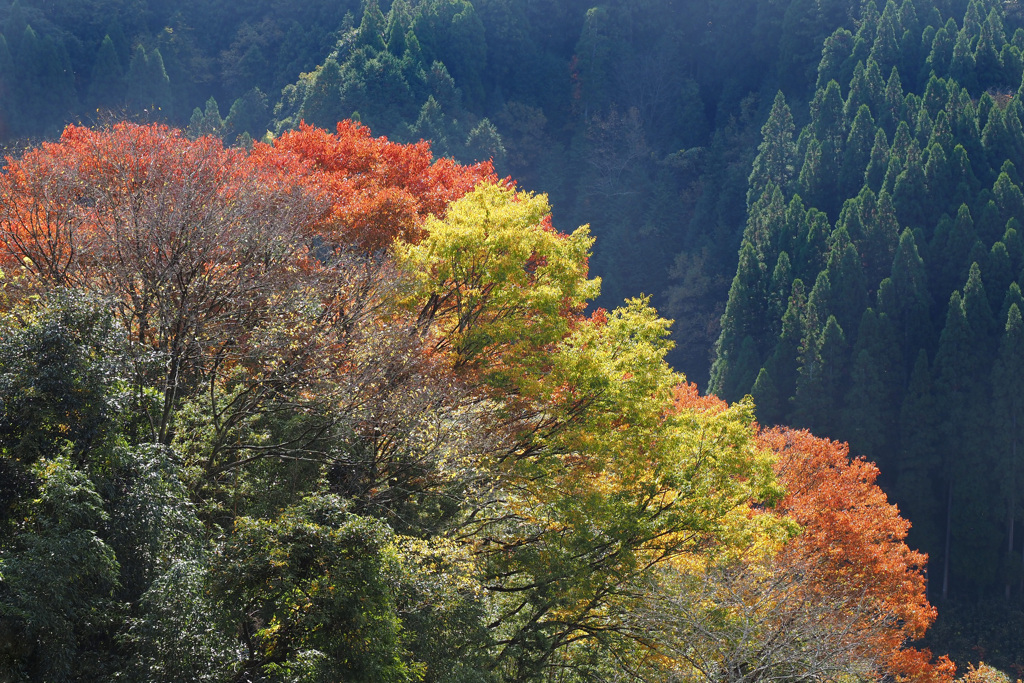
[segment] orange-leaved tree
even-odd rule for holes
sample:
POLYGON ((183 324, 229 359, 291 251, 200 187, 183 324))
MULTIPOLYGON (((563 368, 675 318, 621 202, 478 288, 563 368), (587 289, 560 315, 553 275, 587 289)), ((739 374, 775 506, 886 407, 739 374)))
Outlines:
POLYGON ((482 181, 497 181, 489 162, 465 166, 447 158, 433 159, 429 143, 401 144, 388 141, 386 137, 372 137, 369 128, 351 121, 339 122, 334 133, 302 123, 299 129, 282 134, 272 145, 255 144, 252 155, 257 164, 267 167, 287 168, 289 172, 301 174, 303 184, 328 200, 329 210, 309 227, 310 232, 330 245, 355 246, 368 251, 386 249, 397 237, 414 242, 420 237, 422 224, 428 215, 443 216, 449 203, 465 194, 482 181))
POLYGON ((875 658, 881 670, 907 679, 925 681, 950 680, 956 669, 946 657, 931 664, 931 653, 908 646, 908 642, 920 639, 936 617, 936 610, 927 600, 924 570, 928 556, 907 547, 905 540, 910 524, 875 483, 879 473, 877 467, 863 458, 850 458, 847 444, 817 437, 804 430, 776 428, 760 433, 760 443, 777 454, 776 472, 788 492, 777 511, 792 517, 804 530, 781 550, 776 559, 782 569, 803 574, 805 584, 802 599, 812 602, 846 604, 847 633, 850 649, 875 658))
MULTIPOLYGON (((850 675, 865 679, 894 678, 918 681, 950 681, 956 669, 945 656, 934 663, 930 651, 913 648, 909 643, 920 638, 936 616, 925 595, 924 555, 910 549, 904 541, 909 526, 875 483, 879 471, 864 459, 850 459, 846 444, 816 437, 805 431, 777 428, 758 433, 757 444, 775 457, 775 472, 787 494, 772 508, 752 508, 751 515, 784 516, 800 526, 790 539, 757 538, 744 553, 702 559, 685 568, 663 572, 660 585, 646 608, 648 618, 639 622, 661 636, 660 650, 668 667, 698 679, 734 681, 828 679, 850 675)), ((714 396, 700 396, 693 384, 676 387, 676 409, 721 415, 729 407, 714 396)))
POLYGON ((288 387, 305 397, 320 396, 340 373, 355 376, 345 354, 353 349, 356 325, 394 303, 393 289, 401 278, 382 249, 399 235, 415 240, 428 213, 442 215, 450 201, 468 192, 481 179, 494 177, 488 164, 464 167, 448 159, 433 161, 428 144, 402 145, 371 137, 368 128, 345 122, 333 133, 305 126, 255 150, 227 149, 214 137, 191 140, 167 126, 122 123, 101 130, 69 125, 58 142, 41 144, 18 158, 8 158, 0 180, 0 267, 37 291, 69 286, 107 296, 134 343, 159 355, 138 355, 156 361, 139 367, 139 383, 159 388, 163 405, 149 413, 155 435, 161 442, 172 439, 173 411, 196 388, 243 367, 262 389, 230 404, 239 407, 288 387))

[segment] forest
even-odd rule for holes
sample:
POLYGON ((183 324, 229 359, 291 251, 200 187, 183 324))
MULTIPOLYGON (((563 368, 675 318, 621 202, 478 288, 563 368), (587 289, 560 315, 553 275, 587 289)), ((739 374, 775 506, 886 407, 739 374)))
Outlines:
POLYGON ((1024 674, 1024 294, 1024 7, 994 0, 336 0, 225 2, 218 0, 0 0, 0 630, 0 681, 835 681, 1008 682, 1024 674))

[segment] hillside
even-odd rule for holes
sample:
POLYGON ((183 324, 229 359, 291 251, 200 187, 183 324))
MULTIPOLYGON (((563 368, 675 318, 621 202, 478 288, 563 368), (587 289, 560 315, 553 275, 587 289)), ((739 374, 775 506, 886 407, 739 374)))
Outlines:
POLYGON ((1020 398, 1024 382, 1024 180, 1024 9, 996 1, 612 0, 603 3, 478 0, 188 2, 0 0, 0 142, 9 154, 0 185, 3 339, 0 394, 3 539, 0 543, 0 664, 27 680, 71 679, 87 652, 97 678, 134 664, 139 680, 173 680, 190 668, 272 680, 538 680, 562 670, 580 680, 657 680, 664 675, 718 678, 772 632, 748 629, 797 618, 784 610, 816 600, 851 618, 821 633, 795 622, 775 660, 748 676, 783 675, 780 668, 949 680, 950 669, 916 647, 1019 672, 1024 570, 1020 398), (71 543, 93 573, 54 568, 50 586, 74 584, 69 610, 32 596, 41 551, 71 543), (815 487, 831 468, 849 474, 840 509, 866 507, 851 538, 821 516, 831 503, 815 487), (819 593, 828 582, 865 589, 841 567, 874 556, 872 602, 855 609, 848 592, 819 593), (321 640, 316 625, 332 613, 365 641, 321 640), (319 535, 320 555, 289 565, 298 533, 319 535), (175 665, 157 643, 178 631, 190 656, 175 665), (874 618, 888 625, 851 643, 834 635, 874 618), (717 431, 715 465, 705 470, 700 435, 717 431), (835 646, 816 660, 798 645, 814 637, 835 646), (833 542, 844 551, 813 571, 806 565, 833 542), (748 601, 777 600, 782 612, 743 612, 748 601), (330 598, 359 577, 368 593, 330 598), (901 608, 891 601, 902 579, 913 597, 901 608), (39 653, 51 647, 64 654, 46 670, 39 653))

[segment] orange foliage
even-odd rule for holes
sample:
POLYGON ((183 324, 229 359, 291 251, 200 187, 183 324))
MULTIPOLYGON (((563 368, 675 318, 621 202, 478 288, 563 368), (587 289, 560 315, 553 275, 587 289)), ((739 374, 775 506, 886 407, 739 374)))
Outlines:
MULTIPOLYGON (((921 638, 937 614, 926 598, 923 570, 928 557, 910 549, 904 542, 910 525, 875 483, 879 473, 875 465, 862 458, 850 459, 847 444, 816 437, 804 430, 775 428, 758 432, 758 444, 776 454, 775 472, 788 493, 772 512, 789 516, 803 528, 801 533, 785 545, 777 557, 775 571, 788 571, 800 577, 802 597, 811 604, 856 604, 860 612, 849 635, 851 648, 872 653, 883 662, 888 672, 904 680, 935 683, 952 681, 956 666, 945 656, 932 663, 932 652, 905 646, 906 642, 921 638)), ((695 384, 685 383, 674 388, 675 409, 719 413, 729 406, 714 395, 701 396, 695 384)))
POLYGON ((58 143, 44 143, 16 160, 8 157, 0 182, 0 257, 7 266, 26 266, 31 273, 58 285, 82 285, 90 279, 118 277, 111 269, 127 265, 155 276, 172 264, 179 266, 180 250, 201 251, 206 265, 190 264, 197 269, 209 268, 214 262, 232 260, 245 236, 255 236, 270 223, 297 218, 298 202, 287 202, 297 189, 293 180, 283 173, 266 173, 252 167, 242 151, 224 149, 220 141, 210 137, 192 141, 164 125, 142 126, 123 123, 101 131, 68 125, 58 143), (293 215, 280 213, 287 203, 293 215))
POLYGON ((350 121, 339 122, 335 134, 303 123, 298 130, 285 133, 271 145, 257 144, 251 155, 258 166, 286 167, 301 174, 308 189, 328 199, 330 210, 309 229, 332 244, 354 245, 369 252, 385 248, 397 237, 416 242, 422 222, 429 213, 441 217, 450 202, 464 195, 480 182, 497 180, 489 161, 465 167, 447 158, 433 160, 428 142, 402 145, 388 141, 386 137, 372 138, 369 128, 350 121))
POLYGON ((804 590, 825 600, 841 594, 855 599, 861 610, 851 635, 855 646, 876 654, 890 672, 910 681, 951 681, 956 668, 945 656, 932 665, 931 653, 904 646, 907 641, 920 638, 935 619, 936 610, 927 602, 923 572, 927 557, 903 543, 910 525, 875 484, 879 470, 862 458, 850 460, 847 445, 788 428, 776 428, 760 433, 759 444, 777 454, 776 471, 788 494, 775 510, 792 517, 804 530, 783 548, 779 556, 780 569, 804 572, 804 590))
POLYGON ((725 410, 728 406, 726 402, 711 394, 701 396, 696 383, 683 383, 676 386, 673 391, 674 409, 678 411, 689 409, 716 414, 725 410))

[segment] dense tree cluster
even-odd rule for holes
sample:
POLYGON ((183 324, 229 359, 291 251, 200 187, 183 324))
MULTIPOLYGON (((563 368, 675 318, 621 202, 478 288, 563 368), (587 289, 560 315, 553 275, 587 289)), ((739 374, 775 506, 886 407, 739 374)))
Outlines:
POLYGON ((55 5, 41 0, 0 1, 0 142, 59 135, 64 123, 129 118, 173 123, 197 135, 214 134, 234 145, 297 128, 302 120, 330 129, 341 119, 355 118, 398 142, 432 141, 435 152, 469 162, 493 159, 501 175, 512 174, 526 188, 547 192, 568 224, 590 223, 598 240, 592 265, 606 283, 599 303, 610 308, 643 291, 677 320, 671 359, 704 385, 725 297, 745 217, 742 201, 762 119, 778 86, 797 99, 810 97, 823 40, 839 25, 853 30, 859 2, 781 2, 666 0, 526 2, 503 0, 329 1, 279 2, 73 0, 55 5))
MULTIPOLYGON (((174 448, 184 423, 211 460, 200 469, 219 482, 197 488, 196 468, 178 478, 192 506, 216 489, 221 511, 235 508, 219 485, 264 461, 303 463, 359 457, 374 464, 333 471, 330 495, 376 501, 348 511, 384 510, 392 532, 410 535, 397 519, 437 515, 428 537, 474 506, 494 503, 476 485, 519 458, 522 439, 613 432, 621 426, 607 405, 601 422, 576 421, 607 389, 552 362, 550 352, 571 337, 582 357, 600 348, 580 335, 601 319, 628 327, 645 320, 640 303, 586 318, 586 306, 613 309, 643 291, 675 324, 646 322, 659 354, 730 402, 752 394, 760 423, 812 429, 879 463, 879 484, 914 524, 907 541, 929 555, 927 591, 944 605, 930 644, 964 663, 990 657, 1003 667, 1024 666, 1014 625, 1024 623, 1024 555, 1020 464, 1024 250, 1024 116, 1019 99, 1024 68, 1024 10, 991 0, 603 0, 333 0, 228 2, 223 0, 0 0, 0 143, 16 148, 0 182, 5 308, 21 328, 37 315, 84 315, 91 304, 111 307, 104 329, 117 338, 118 405, 134 417, 114 430, 130 443, 174 448), (355 434, 375 444, 378 419, 407 431, 383 438, 387 449, 448 433, 493 440, 472 446, 502 464, 427 476, 439 452, 400 466, 368 447, 331 446, 355 434), (378 364, 428 416, 426 423, 402 422, 375 378, 378 364), (593 247, 583 233, 557 242, 546 202, 513 187, 546 192, 560 225, 590 224, 593 247), (47 298, 64 288, 101 297, 93 300, 47 298), (184 133, 144 125, 111 127, 119 120, 177 125, 184 133), (537 379, 558 369, 564 387, 537 379)), ((763 561, 718 566, 701 590, 747 600, 763 561)), ((32 463, 12 469, 0 459, 0 505, 37 485, 32 463)), ((396 630, 379 642, 400 643, 424 663, 426 639, 409 641, 405 607, 396 607, 396 630)), ((83 412, 54 425, 81 424, 90 445, 105 419, 83 412)), ((29 397, 1 404, 33 412, 35 379, 9 385, 29 397)), ((536 624, 530 640, 508 641, 508 656, 550 636, 536 624)), ((643 448, 605 443, 602 463, 643 448)), ((409 567, 401 553, 366 572, 409 567)), ((547 463, 522 478, 551 474, 547 463)), ((447 614, 452 630, 468 616, 447 614)), ((94 519, 113 519, 105 502, 94 519)))
POLYGON ((1007 31, 1003 5, 973 0, 955 17, 937 3, 908 1, 865 6, 856 34, 840 28, 825 43, 807 124, 798 131, 784 95, 776 97, 750 177, 749 216, 712 369, 712 390, 731 400, 751 392, 764 422, 793 424, 849 441, 853 449, 879 462, 886 486, 914 524, 911 540, 931 556, 931 591, 937 596, 1020 598, 1022 576, 1019 426, 1018 404, 1021 391, 1021 281, 1024 202, 1019 171, 1024 159, 1020 86, 1024 30, 1007 31))
POLYGON ((668 324, 642 299, 585 314, 600 285, 587 274, 592 239, 584 226, 567 235, 553 228, 547 198, 496 180, 488 164, 469 166, 431 159, 428 146, 390 143, 349 122, 330 133, 309 125, 249 151, 156 125, 121 124, 98 130, 70 126, 59 139, 7 160, 0 185, 0 675, 9 680, 411 681, 660 680, 863 679, 952 680, 952 665, 910 645, 935 619, 924 593, 923 558, 904 544, 907 526, 874 483, 877 470, 833 442, 790 431, 757 432, 752 405, 702 397, 665 363, 668 324))

